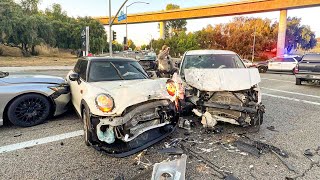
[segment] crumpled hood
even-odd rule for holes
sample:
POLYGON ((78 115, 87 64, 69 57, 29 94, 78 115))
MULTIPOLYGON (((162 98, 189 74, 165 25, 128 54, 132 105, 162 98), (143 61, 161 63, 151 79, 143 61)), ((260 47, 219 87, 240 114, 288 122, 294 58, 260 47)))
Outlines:
POLYGON ((66 81, 62 78, 60 77, 41 75, 9 75, 9 76, 2 78, 0 78, 0 81, 2 81, 6 83, 14 84, 31 83, 40 83, 57 84, 63 83, 66 81))
MULTIPOLYGON (((166 83, 167 79, 165 77, 160 79, 151 79, 129 80, 117 81, 97 82, 89 83, 93 86, 99 88, 103 92, 111 95, 114 100, 115 107, 112 112, 108 113, 108 115, 120 115, 127 107, 144 102, 149 100, 158 99, 169 99, 173 98, 168 94, 166 87, 166 83)), ((91 97, 92 100, 96 97, 91 97)))
POLYGON ((185 80, 188 85, 203 91, 236 91, 248 89, 257 84, 261 81, 259 71, 255 68, 239 68, 235 69, 184 69, 185 76, 185 80))

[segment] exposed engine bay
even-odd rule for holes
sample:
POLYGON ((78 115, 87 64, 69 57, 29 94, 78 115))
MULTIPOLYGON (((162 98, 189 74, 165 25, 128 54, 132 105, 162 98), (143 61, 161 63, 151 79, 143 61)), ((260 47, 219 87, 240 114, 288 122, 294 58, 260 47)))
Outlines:
POLYGON ((245 126, 252 125, 260 125, 263 121, 264 106, 259 102, 259 93, 257 86, 247 90, 232 92, 227 91, 217 92, 211 92, 199 91, 196 89, 193 90, 195 94, 187 99, 197 107, 193 111, 197 116, 202 117, 202 124, 206 127, 212 127, 216 125, 218 121, 228 122, 233 124, 245 126))
POLYGON ((260 78, 258 71, 255 69, 238 68, 240 69, 184 69, 185 76, 186 92, 185 91, 186 101, 191 102, 196 107, 191 111, 201 118, 202 124, 206 127, 214 127, 218 121, 221 121, 243 126, 253 126, 260 125, 263 121, 264 107, 261 103, 261 95, 259 86, 260 78))

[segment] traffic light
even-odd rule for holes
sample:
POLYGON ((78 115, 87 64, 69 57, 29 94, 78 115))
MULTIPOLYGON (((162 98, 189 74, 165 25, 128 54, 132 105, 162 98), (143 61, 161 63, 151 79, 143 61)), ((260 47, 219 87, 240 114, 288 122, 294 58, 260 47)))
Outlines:
POLYGON ((123 44, 126 45, 127 45, 127 37, 124 37, 124 39, 123 44))
POLYGON ((115 31, 112 31, 113 39, 113 41, 115 41, 117 37, 115 36, 117 35, 115 31))

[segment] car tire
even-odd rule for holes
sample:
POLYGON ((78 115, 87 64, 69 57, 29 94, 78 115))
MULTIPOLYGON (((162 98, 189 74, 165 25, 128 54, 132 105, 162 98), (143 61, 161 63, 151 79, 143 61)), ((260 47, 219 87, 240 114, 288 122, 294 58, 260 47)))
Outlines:
POLYGON ((82 112, 82 118, 84 130, 84 140, 86 145, 89 146, 91 145, 92 137, 90 129, 91 124, 90 121, 90 116, 88 111, 84 108, 82 112))
POLYGON ((26 127, 34 126, 43 123, 50 116, 51 104, 48 98, 42 95, 38 94, 24 94, 26 95, 22 95, 17 98, 9 105, 7 113, 8 118, 11 123, 17 126, 26 127))
POLYGON ((301 85, 301 79, 297 78, 296 79, 296 85, 301 85))
POLYGON ((267 72, 267 68, 265 67, 258 67, 258 71, 261 73, 266 73, 267 72))

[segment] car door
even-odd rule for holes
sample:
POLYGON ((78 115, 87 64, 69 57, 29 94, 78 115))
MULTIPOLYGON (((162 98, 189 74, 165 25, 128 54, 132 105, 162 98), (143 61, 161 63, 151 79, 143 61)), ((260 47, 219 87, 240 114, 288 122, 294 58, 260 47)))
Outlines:
POLYGON ((297 60, 296 60, 293 58, 283 58, 283 62, 281 63, 281 67, 282 71, 292 71, 295 67, 297 64, 297 60))
POLYGON ((79 74, 79 78, 80 77, 78 81, 70 81, 70 88, 72 96, 71 100, 72 100, 73 105, 79 114, 81 114, 81 110, 80 107, 82 98, 83 100, 83 95, 86 90, 87 71, 88 61, 86 60, 79 60, 76 65, 74 69, 74 72, 79 74))
POLYGON ((272 59, 270 62, 269 60, 268 66, 268 70, 279 70, 277 71, 281 70, 281 64, 283 60, 282 58, 276 58, 272 59))

